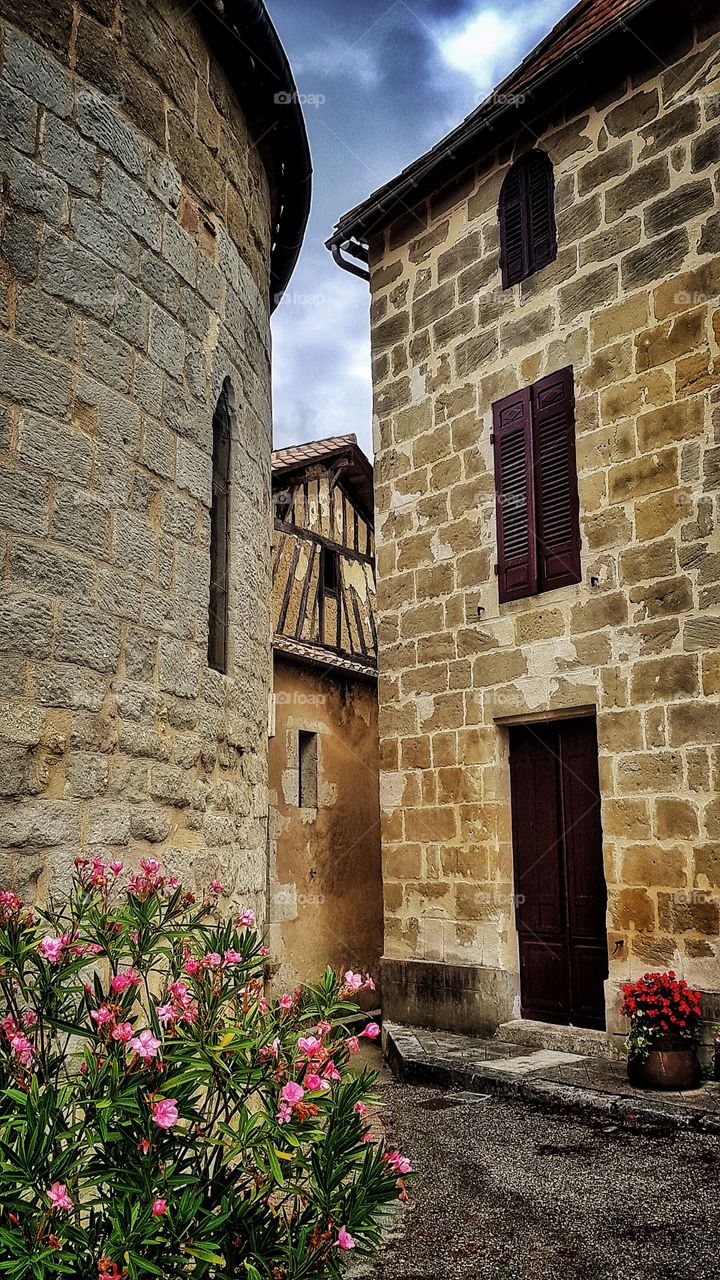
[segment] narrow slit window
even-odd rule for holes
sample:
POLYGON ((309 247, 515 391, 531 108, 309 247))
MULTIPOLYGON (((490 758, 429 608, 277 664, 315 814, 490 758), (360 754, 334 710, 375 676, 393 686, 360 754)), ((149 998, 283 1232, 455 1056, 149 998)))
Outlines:
POLYGON ((325 594, 337 594, 338 586, 338 557, 337 552, 325 547, 321 547, 321 562, 320 566, 322 589, 325 594))
POLYGON ((208 630, 208 665, 224 674, 227 670, 228 597, 230 466, 231 438, 231 420, 230 401, 232 390, 229 378, 225 380, 213 417, 212 496, 211 517, 209 623, 208 630))
POLYGON ((299 777, 298 796, 298 803, 301 808, 317 808, 318 798, 318 753, 317 734, 312 732, 298 731, 298 773, 299 777))

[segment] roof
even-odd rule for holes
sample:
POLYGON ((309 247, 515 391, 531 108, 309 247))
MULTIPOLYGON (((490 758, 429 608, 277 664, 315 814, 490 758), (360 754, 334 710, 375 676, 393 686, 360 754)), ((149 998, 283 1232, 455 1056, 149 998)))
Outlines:
POLYGON ((272 471, 277 472, 285 470, 289 467, 294 467, 328 459, 338 453, 346 450, 351 446, 357 446, 357 438, 355 433, 327 438, 315 441, 306 442, 273 451, 272 456, 272 471))
POLYGON ((327 669, 342 670, 355 675, 364 675, 374 679, 377 677, 377 663, 369 657, 365 660, 346 658, 306 642, 298 641, 276 633, 273 638, 273 649, 290 658, 303 662, 308 661, 327 669))
POLYGON ((214 0, 197 6, 191 5, 207 35, 210 46, 236 92, 254 135, 254 140, 267 172, 272 194, 272 241, 270 271, 270 308, 275 308, 288 284, 300 251, 309 215, 312 171, 310 151, 300 98, 286 54, 262 0, 214 0))
MULTIPOLYGON (((601 69, 624 65, 616 59, 608 59, 604 43, 611 38, 626 40, 631 21, 639 21, 645 13, 664 5, 678 29, 681 14, 674 6, 677 0, 581 0, 467 118, 436 145, 341 218, 327 245, 337 253, 337 248, 351 240, 363 240, 403 212, 409 211, 422 197, 457 175, 495 147, 498 141, 523 125, 523 114, 535 117, 545 104, 543 95, 552 87, 555 91, 564 72, 572 70, 571 87, 577 90, 579 63, 585 80, 589 75, 590 65, 602 41, 604 57, 598 64, 601 69)), ((690 17, 691 2, 680 10, 690 17)), ((551 105, 558 104, 555 93, 551 105)), ((641 47, 634 37, 635 48, 641 47)))
POLYGON ((356 434, 348 434, 307 442, 272 451, 272 473, 273 479, 310 466, 328 464, 337 459, 346 458, 347 464, 343 471, 343 483, 354 494, 368 519, 373 524, 374 516, 373 467, 358 444, 356 434))

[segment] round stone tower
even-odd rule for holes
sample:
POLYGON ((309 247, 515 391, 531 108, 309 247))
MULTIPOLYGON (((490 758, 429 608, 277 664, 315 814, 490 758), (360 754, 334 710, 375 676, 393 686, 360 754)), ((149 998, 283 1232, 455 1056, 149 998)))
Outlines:
POLYGON ((264 912, 267 833, 266 737, 270 649, 270 392, 269 315, 292 270, 308 214, 310 165, 305 131, 288 63, 260 0, 189 7, 178 0, 0 0, 1 37, 0 166, 3 189, 0 283, 0 881, 42 900, 78 854, 134 860, 151 852, 200 886, 217 874, 234 894, 264 912))

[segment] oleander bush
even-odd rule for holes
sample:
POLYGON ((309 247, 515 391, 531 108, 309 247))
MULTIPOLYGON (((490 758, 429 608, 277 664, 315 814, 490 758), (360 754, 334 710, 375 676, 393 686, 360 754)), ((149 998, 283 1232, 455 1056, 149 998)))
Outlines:
MULTIPOLYGON (((218 918, 222 888, 216 881, 200 903, 149 857, 126 880, 121 863, 77 859, 70 892, 44 912, 26 906, 10 890, 0 894, 0 1276, 18 1280, 66 1276, 78 1280, 201 1277, 217 1280, 304 1280, 340 1276, 347 1250, 372 1251, 379 1243, 383 1216, 392 1201, 406 1198, 407 1160, 370 1137, 367 1112, 376 1100, 374 1073, 348 1069, 358 1045, 354 992, 372 982, 366 975, 326 972, 320 983, 271 1000, 265 997, 263 976, 267 953, 249 910, 231 921, 218 918)), ((371 1037, 379 1032, 372 1023, 361 1034, 371 1037)))

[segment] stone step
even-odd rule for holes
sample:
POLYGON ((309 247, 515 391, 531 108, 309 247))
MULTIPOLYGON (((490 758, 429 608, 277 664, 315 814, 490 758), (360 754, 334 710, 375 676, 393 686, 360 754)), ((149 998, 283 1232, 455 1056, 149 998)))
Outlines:
POLYGON ((499 1041, 523 1046, 529 1049, 544 1049, 595 1057, 618 1058, 620 1054, 617 1048, 603 1031, 555 1024, 525 1019, 514 1019, 499 1026, 495 1034, 495 1039, 499 1041))

